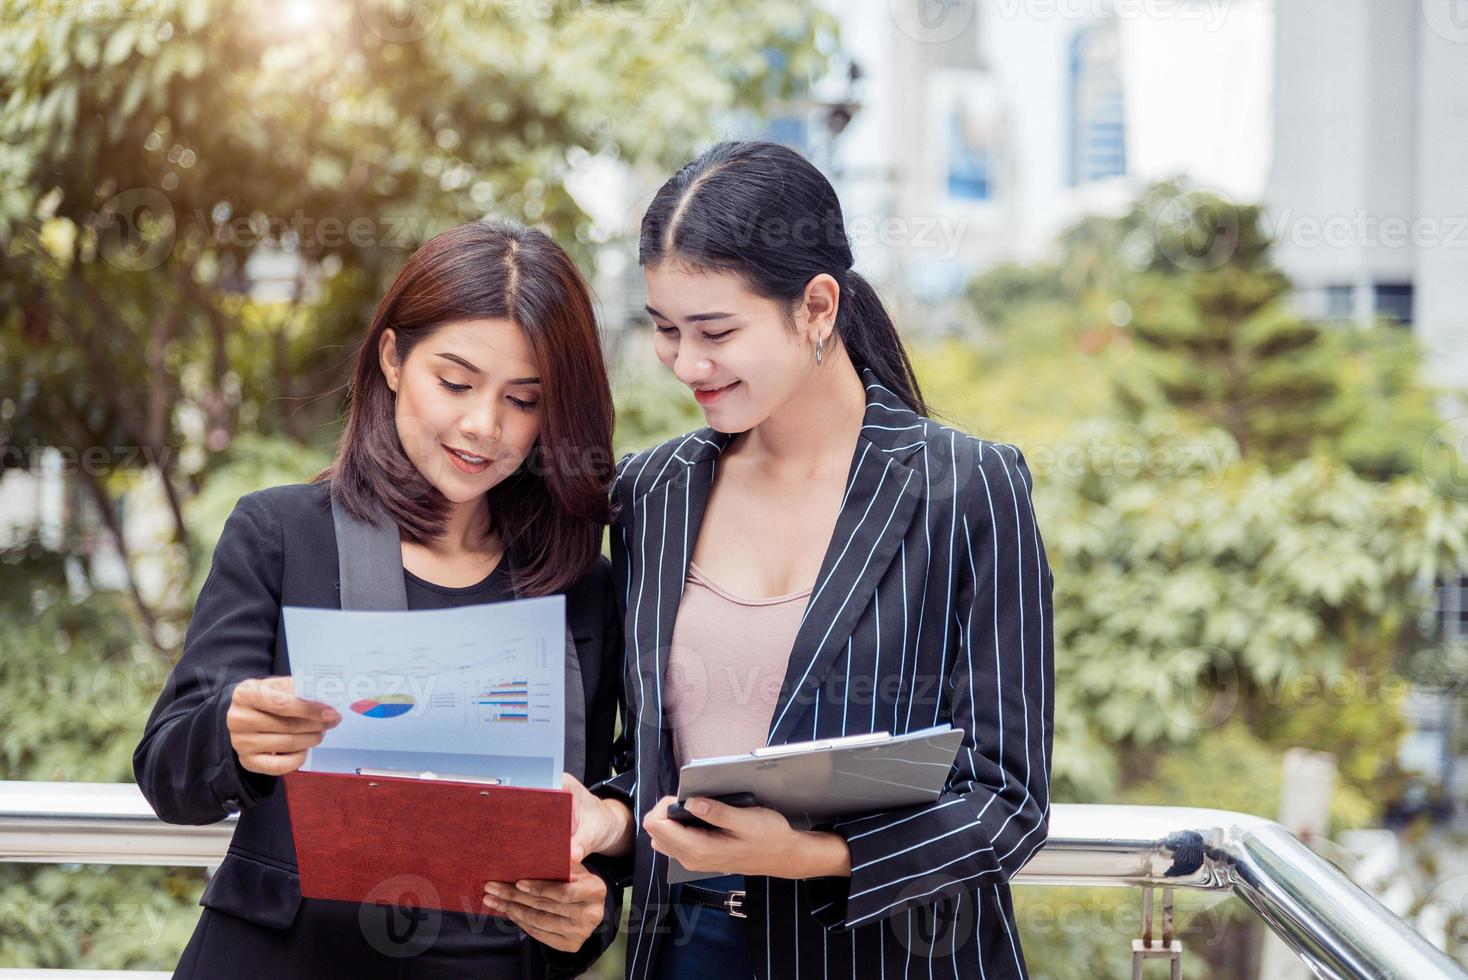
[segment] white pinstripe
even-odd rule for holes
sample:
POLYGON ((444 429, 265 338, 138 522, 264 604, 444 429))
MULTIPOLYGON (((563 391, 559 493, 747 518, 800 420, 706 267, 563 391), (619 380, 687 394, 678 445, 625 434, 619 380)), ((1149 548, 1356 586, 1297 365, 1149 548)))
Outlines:
MULTIPOLYGON (((832 566, 832 574, 828 576, 822 586, 820 591, 824 591, 825 585, 837 579, 834 572, 840 565, 856 536, 856 531, 853 530, 836 561, 832 566)), ((818 649, 823 646, 831 631, 835 625, 835 619, 839 617, 844 610, 846 605, 855 589, 855 582, 854 580, 852 586, 844 600, 840 609, 835 617, 833 617, 832 622, 825 635, 817 646, 818 649)), ((784 717, 792 705, 796 703, 796 699, 792 697, 774 720, 771 727, 772 731, 778 728, 784 717)), ((805 681, 814 665, 813 663, 809 665, 797 684, 792 689, 792 691, 799 691, 803 686, 805 681)), ((872 500, 868 501, 866 509, 863 514, 862 520, 863 524, 870 513, 871 506, 875 503, 875 496, 872 500)), ((813 607, 817 597, 813 595, 807 606, 802 618, 802 622, 813 607)), ((890 459, 884 472, 892 466, 890 459)), ((891 516, 889 513, 888 524, 890 525, 891 516)), ((867 559, 870 560, 870 553, 867 559)))

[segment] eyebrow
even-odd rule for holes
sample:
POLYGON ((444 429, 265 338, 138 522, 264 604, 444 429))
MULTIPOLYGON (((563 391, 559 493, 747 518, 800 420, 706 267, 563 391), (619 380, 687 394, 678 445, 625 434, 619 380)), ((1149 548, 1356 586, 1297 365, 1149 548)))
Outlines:
MULTIPOLYGON (((710 312, 690 315, 685 319, 689 322, 704 322, 725 319, 735 316, 735 314, 727 312, 710 312)), ((651 315, 672 322, 672 318, 666 316, 650 306, 645 306, 646 311, 651 315)))
MULTIPOLYGON (((477 375, 483 375, 484 371, 463 358, 455 354, 447 352, 439 352, 435 355, 444 358, 459 365, 477 375)), ((512 385, 522 385, 539 384, 541 380, 539 377, 512 378, 508 383, 512 385)))

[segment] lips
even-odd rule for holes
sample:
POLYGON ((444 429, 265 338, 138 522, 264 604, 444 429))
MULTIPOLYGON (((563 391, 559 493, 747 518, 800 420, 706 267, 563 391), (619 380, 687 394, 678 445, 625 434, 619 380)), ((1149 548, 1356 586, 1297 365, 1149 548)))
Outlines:
POLYGON ((741 383, 737 381, 723 387, 710 389, 694 389, 695 398, 702 406, 708 406, 717 402, 741 383))
POLYGON ((454 466, 462 472, 470 475, 481 473, 489 467, 491 461, 486 457, 479 456, 444 446, 444 450, 454 466))

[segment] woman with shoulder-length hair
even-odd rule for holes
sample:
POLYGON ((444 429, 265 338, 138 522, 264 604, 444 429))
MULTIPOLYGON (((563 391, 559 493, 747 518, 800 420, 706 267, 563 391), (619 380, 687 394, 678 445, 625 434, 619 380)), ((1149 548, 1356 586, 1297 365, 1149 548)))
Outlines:
POLYGON ((1029 469, 1017 448, 965 435, 931 421, 898 333, 874 291, 855 271, 837 195, 819 171, 795 152, 767 142, 718 144, 679 171, 657 193, 643 221, 640 248, 658 357, 700 402, 709 426, 622 460, 614 487, 613 563, 625 612, 628 720, 636 761, 628 771, 578 797, 581 836, 589 850, 632 857, 627 975, 632 978, 961 976, 994 979, 1027 976, 1008 882, 1047 838, 1053 706, 1052 578, 1031 504, 1029 469), (903 733, 946 723, 963 730, 963 742, 937 802, 839 820, 826 829, 799 831, 775 810, 691 799, 687 808, 715 828, 688 827, 668 817, 681 765, 691 759, 746 753, 758 747, 880 731, 903 733), (691 870, 721 874, 695 884, 668 885, 669 858, 691 870))
POLYGON ((612 411, 610 392, 588 290, 568 255, 543 233, 514 224, 477 222, 439 234, 413 254, 379 304, 358 356, 346 427, 335 462, 312 482, 263 490, 241 497, 223 530, 191 621, 182 658, 169 677, 133 757, 137 782, 160 817, 176 824, 206 824, 240 813, 228 853, 203 892, 201 917, 174 976, 206 978, 537 977, 579 974, 609 943, 619 918, 619 893, 574 854, 570 883, 537 882, 538 909, 504 908, 486 893, 484 909, 450 913, 303 898, 281 776, 296 770, 340 716, 326 705, 293 696, 281 614, 283 605, 334 608, 343 603, 335 519, 389 527, 401 546, 402 605, 431 610, 564 592, 568 619, 566 779, 597 781, 608 775, 620 681, 621 632, 610 567, 599 551, 609 515, 612 411))

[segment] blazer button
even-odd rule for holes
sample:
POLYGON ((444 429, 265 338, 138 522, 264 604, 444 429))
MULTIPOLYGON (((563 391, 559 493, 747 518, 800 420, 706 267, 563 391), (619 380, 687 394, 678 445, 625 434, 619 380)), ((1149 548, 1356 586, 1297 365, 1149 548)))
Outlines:
POLYGON ((224 801, 224 805, 227 810, 232 813, 238 813, 241 809, 239 798, 230 797, 224 801))

